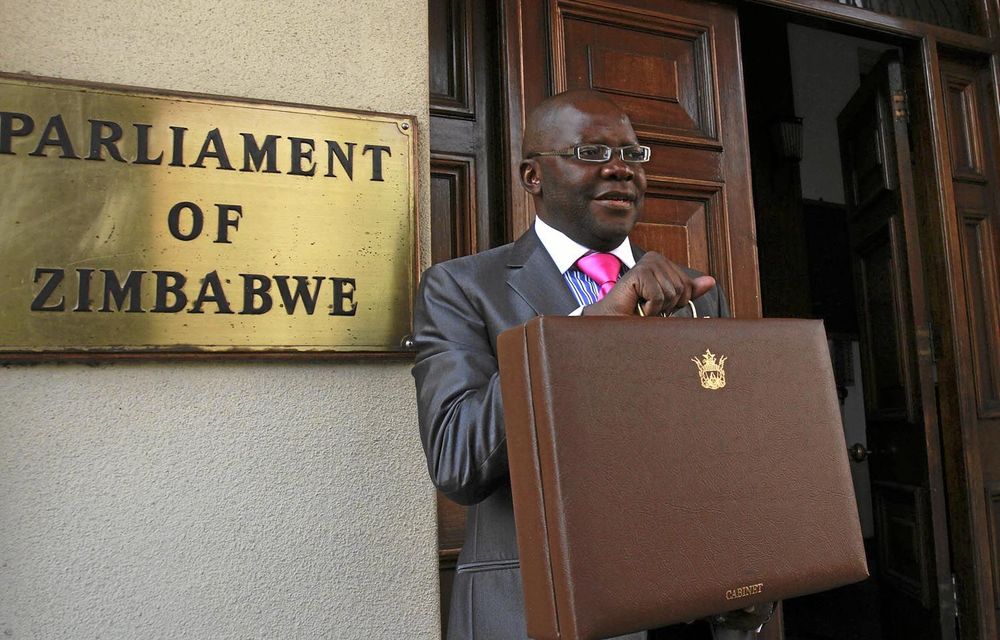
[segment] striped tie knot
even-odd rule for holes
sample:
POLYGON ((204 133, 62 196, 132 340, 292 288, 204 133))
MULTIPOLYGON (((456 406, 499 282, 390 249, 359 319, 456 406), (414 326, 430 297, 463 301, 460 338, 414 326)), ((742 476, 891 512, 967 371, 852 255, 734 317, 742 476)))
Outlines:
POLYGON ((600 253, 594 252, 581 257, 576 263, 577 268, 593 280, 599 287, 598 300, 602 299, 614 286, 618 279, 621 269, 621 261, 611 253, 600 253))

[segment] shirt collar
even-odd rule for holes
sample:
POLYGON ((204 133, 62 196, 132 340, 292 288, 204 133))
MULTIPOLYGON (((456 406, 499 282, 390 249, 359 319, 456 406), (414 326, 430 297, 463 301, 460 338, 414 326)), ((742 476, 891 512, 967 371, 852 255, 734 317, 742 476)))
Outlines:
MULTIPOLYGON (((593 251, 571 239, 563 233, 544 222, 540 217, 536 216, 534 226, 534 230, 542 244, 555 263, 561 274, 565 274, 569 269, 573 267, 578 259, 593 251)), ((624 265, 631 270, 635 265, 635 260, 628 237, 626 237, 621 244, 610 252, 621 260, 624 265)))

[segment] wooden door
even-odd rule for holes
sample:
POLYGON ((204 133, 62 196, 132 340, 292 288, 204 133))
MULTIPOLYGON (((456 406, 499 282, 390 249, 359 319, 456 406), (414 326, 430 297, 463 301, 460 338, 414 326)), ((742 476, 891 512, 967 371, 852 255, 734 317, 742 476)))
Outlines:
POLYGON ((429 0, 429 16, 431 183, 431 257, 434 263, 478 252, 506 242, 503 211, 504 177, 502 111, 500 97, 499 53, 497 26, 499 11, 497 2, 484 0, 429 0))
POLYGON ((941 221, 933 220, 928 227, 942 234, 935 253, 940 294, 935 312, 941 364, 941 404, 950 428, 945 431, 945 446, 953 452, 949 471, 955 567, 963 638, 997 638, 1000 607, 1000 397, 1000 167, 1000 126, 998 122, 997 59, 949 52, 941 55, 938 78, 947 152, 941 170, 946 204, 941 221))
MULTIPOLYGON (((641 142, 652 147, 654 155, 646 168, 648 179, 645 209, 632 237, 638 245, 715 276, 723 286, 737 317, 760 317, 760 305, 744 99, 735 8, 687 0, 511 0, 506 7, 510 173, 517 175, 524 115, 550 94, 569 89, 592 88, 607 94, 627 112, 641 142)), ((517 184, 510 186, 511 223, 515 236, 530 226, 533 214, 528 196, 517 184)))
MULTIPOLYGON (((429 0, 429 24, 431 185, 431 260, 435 263, 485 250, 508 241, 505 229, 504 201, 506 166, 503 162, 503 123, 500 89, 498 29, 499 5, 493 0, 429 0)), ((442 637, 446 634, 448 609, 457 558, 465 537, 466 509, 439 494, 437 502, 442 624, 442 637)))
POLYGON ((946 518, 939 475, 930 471, 940 469, 938 422, 928 324, 929 315, 922 270, 902 70, 896 52, 889 52, 880 60, 838 118, 858 312, 870 467, 877 542, 876 557, 870 559, 876 574, 881 600, 883 634, 886 638, 911 640, 955 638, 954 613, 946 596, 951 589, 946 518))

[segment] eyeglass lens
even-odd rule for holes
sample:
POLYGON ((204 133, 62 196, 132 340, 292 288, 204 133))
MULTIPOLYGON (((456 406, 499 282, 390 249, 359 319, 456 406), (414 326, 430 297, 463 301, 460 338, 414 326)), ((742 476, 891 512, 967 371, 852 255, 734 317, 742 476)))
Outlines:
POLYGON ((581 160, 593 162, 605 162, 611 159, 613 152, 620 149, 622 159, 627 162, 644 162, 649 159, 650 151, 648 147, 641 145, 631 145, 618 148, 611 147, 607 145, 594 144, 592 145, 580 145, 575 148, 576 156, 581 160))

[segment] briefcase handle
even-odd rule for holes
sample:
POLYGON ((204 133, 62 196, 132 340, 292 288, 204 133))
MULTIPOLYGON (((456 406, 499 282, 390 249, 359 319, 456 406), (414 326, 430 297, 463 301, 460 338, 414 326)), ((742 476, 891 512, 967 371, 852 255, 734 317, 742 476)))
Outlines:
MULTIPOLYGON (((688 303, 691 309, 692 314, 692 318, 699 319, 696 308, 692 300, 689 300, 688 303)), ((637 303, 637 311, 639 316, 644 317, 646 315, 642 309, 641 303, 637 303)), ((667 317, 664 313, 660 313, 661 317, 667 317)))

